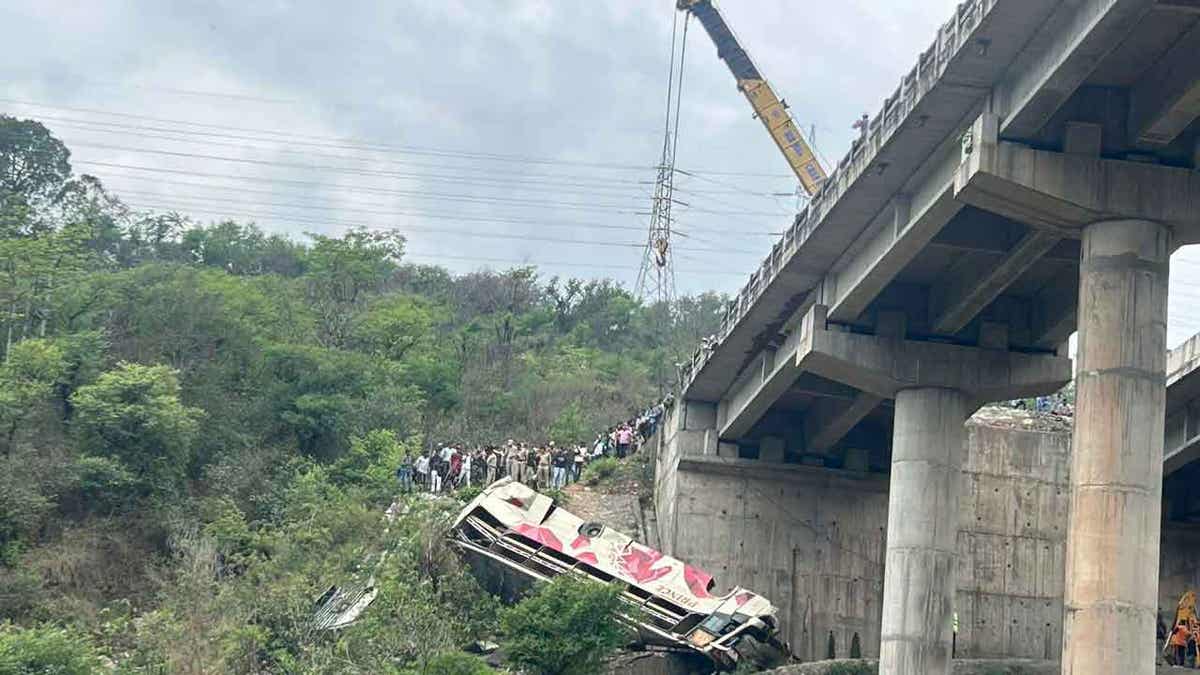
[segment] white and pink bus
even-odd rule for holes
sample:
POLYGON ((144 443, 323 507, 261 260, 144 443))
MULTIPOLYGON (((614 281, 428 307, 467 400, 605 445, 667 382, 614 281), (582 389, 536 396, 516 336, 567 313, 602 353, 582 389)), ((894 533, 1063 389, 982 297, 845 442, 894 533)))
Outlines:
POLYGON ((765 598, 740 587, 715 596, 712 576, 683 562, 667 556, 597 522, 586 521, 556 506, 552 499, 506 477, 488 487, 461 512, 452 529, 452 541, 465 554, 485 586, 511 601, 533 584, 563 574, 577 574, 600 582, 621 585, 628 610, 621 619, 639 633, 639 639, 648 645, 703 654, 718 670, 733 670, 743 658, 762 664, 777 663, 788 658, 788 649, 778 638, 775 607, 765 598))

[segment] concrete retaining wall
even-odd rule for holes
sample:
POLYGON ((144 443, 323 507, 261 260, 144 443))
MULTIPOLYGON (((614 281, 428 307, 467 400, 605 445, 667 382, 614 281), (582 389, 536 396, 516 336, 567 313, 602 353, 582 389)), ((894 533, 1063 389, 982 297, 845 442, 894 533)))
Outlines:
MULTIPOLYGON (((833 633, 837 657, 848 655, 853 635, 858 634, 863 656, 877 656, 887 515, 887 476, 725 457, 699 446, 709 441, 669 422, 658 457, 660 471, 655 505, 665 551, 711 572, 719 584, 739 584, 771 598, 779 607, 784 630, 797 655, 806 660, 826 657, 829 634, 833 633)), ((957 656, 972 658, 1057 658, 1060 648, 1070 434, 1007 429, 969 423, 959 540, 957 656)))

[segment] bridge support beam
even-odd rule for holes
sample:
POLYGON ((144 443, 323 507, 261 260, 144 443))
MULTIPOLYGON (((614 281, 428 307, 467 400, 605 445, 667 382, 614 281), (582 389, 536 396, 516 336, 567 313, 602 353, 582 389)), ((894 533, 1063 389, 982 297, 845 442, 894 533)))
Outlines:
POLYGON ((1094 223, 1083 229, 1078 318, 1077 395, 1071 474, 1072 487, 1067 545, 1063 671, 1066 675, 1105 674, 1137 675, 1154 673, 1160 522, 1165 396, 1166 310, 1171 231, 1155 222, 1130 219, 1094 223))
POLYGON ((952 389, 931 387, 900 390, 896 396, 890 486, 880 653, 880 675, 937 674, 950 672, 955 589, 955 563, 959 516, 958 501, 965 437, 965 422, 971 407, 966 393, 952 389))

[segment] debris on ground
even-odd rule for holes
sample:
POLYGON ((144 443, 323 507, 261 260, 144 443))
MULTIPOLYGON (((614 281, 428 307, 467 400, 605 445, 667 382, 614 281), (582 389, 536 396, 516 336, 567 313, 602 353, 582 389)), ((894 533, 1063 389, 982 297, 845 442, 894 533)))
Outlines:
POLYGON ((1018 408, 1002 404, 994 404, 983 407, 970 418, 969 422, 986 426, 1013 429, 1023 429, 1033 431, 1068 432, 1072 429, 1073 416, 1056 412, 1047 412, 1024 408, 1018 408))

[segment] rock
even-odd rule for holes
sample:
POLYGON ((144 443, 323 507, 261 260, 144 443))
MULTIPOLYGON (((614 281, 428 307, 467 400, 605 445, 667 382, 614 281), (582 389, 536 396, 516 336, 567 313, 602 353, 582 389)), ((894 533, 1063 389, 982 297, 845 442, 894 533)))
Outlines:
POLYGON ((688 654, 671 652, 631 651, 633 652, 621 652, 608 661, 603 672, 609 675, 693 675, 710 671, 707 661, 700 657, 688 654))
POLYGON ((494 652, 499 649, 499 644, 485 640, 478 640, 473 643, 468 651, 474 653, 486 655, 494 652))

